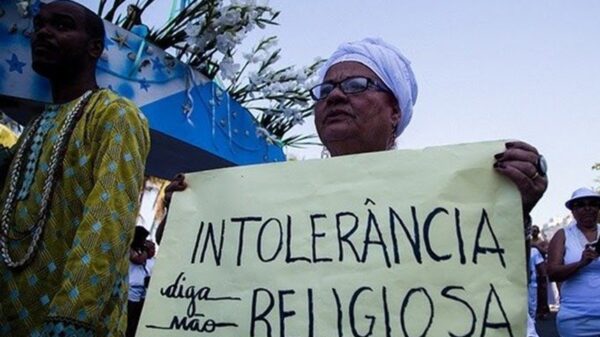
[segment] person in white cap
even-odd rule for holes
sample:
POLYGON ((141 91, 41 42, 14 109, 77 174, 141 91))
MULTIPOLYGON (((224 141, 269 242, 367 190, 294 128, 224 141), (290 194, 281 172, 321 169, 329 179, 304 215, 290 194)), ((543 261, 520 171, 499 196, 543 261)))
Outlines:
MULTIPOLYGON (((378 38, 367 38, 360 41, 344 43, 338 47, 319 72, 320 83, 311 89, 311 95, 315 101, 315 125, 320 139, 328 151, 332 156, 389 150, 395 148, 395 139, 400 135, 410 122, 417 97, 418 87, 409 61, 393 46, 378 38)), ((529 214, 547 188, 546 163, 535 147, 523 142, 515 141, 506 143, 506 150, 495 155, 494 169, 515 183, 521 194, 523 210, 526 227, 531 227, 529 214)))
POLYGON ((588 188, 578 188, 564 205, 573 213, 574 221, 564 228, 557 231, 549 244, 548 273, 551 279, 561 283, 561 303, 557 318, 557 327, 560 335, 569 337, 600 336, 600 248, 598 244, 600 229, 598 222, 598 217, 600 209, 600 194, 588 188))

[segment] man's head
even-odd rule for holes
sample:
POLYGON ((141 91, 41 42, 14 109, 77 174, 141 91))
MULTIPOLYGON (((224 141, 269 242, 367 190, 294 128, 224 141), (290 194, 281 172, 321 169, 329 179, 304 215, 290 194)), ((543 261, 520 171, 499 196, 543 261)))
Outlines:
POLYGON ((537 225, 533 225, 532 228, 532 236, 535 240, 536 239, 538 238, 540 234, 540 230, 538 226, 537 225))
POLYGON ((34 70, 41 75, 50 79, 67 79, 74 76, 78 76, 83 72, 95 71, 96 62, 103 52, 105 31, 103 21, 97 15, 87 8, 73 1, 67 0, 58 0, 42 6, 39 13, 34 17, 34 30, 31 49, 34 70))

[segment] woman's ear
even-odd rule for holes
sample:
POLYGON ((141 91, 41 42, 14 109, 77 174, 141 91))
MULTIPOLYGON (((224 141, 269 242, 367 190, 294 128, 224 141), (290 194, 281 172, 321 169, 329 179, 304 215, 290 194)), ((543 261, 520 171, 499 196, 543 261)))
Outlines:
POLYGON ((390 117, 390 121, 394 130, 396 130, 398 123, 400 123, 401 115, 400 109, 399 109, 397 105, 396 107, 395 105, 394 110, 390 117))
POLYGON ((96 60, 99 59, 103 52, 103 41, 99 39, 91 39, 88 43, 88 52, 91 57, 96 60))

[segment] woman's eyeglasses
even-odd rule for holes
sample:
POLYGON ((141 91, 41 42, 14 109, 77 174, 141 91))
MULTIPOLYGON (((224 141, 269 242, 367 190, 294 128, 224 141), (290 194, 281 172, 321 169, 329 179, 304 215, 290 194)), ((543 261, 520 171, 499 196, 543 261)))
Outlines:
POLYGON ((383 85, 369 78, 360 76, 346 78, 339 82, 334 82, 330 81, 319 84, 310 89, 310 93, 312 98, 317 101, 325 99, 338 85, 340 89, 344 94, 354 94, 363 92, 370 88, 372 88, 376 90, 389 92, 389 89, 383 85))

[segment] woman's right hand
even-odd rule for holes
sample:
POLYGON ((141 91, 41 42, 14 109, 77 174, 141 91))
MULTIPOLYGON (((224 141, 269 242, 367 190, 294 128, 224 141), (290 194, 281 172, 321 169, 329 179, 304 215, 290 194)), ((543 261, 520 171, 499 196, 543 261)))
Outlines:
POLYGON ((185 190, 187 188, 187 184, 185 181, 185 175, 181 173, 178 173, 174 178, 165 188, 165 191, 164 198, 165 205, 167 208, 170 204, 172 198, 173 192, 177 192, 185 190))
POLYGON ((581 266, 582 267, 586 266, 592 262, 600 256, 596 251, 594 247, 595 246, 588 245, 582 252, 581 258, 579 262, 581 266))
POLYGON ((163 199, 163 205, 165 209, 165 212, 162 219, 159 224, 156 233, 156 242, 160 245, 166 223, 167 216, 170 204, 172 198, 173 192, 179 192, 184 190, 187 188, 187 184, 185 180, 185 175, 179 172, 174 178, 165 188, 163 199))

